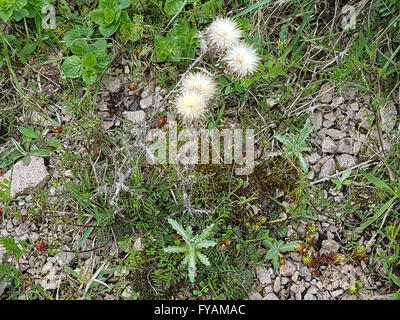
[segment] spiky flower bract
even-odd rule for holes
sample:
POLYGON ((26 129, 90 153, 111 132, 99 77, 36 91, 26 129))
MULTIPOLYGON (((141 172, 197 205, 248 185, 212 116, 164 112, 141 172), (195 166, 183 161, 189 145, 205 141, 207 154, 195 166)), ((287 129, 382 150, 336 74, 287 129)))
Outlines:
POLYGON ((228 49, 237 44, 242 36, 242 32, 238 27, 236 22, 232 19, 228 18, 217 17, 214 22, 213 21, 207 29, 205 33, 209 43, 210 47, 215 49, 219 52, 223 52, 228 49))
POLYGON ((191 121, 200 118, 204 113, 206 109, 207 105, 207 101, 203 95, 195 91, 190 90, 186 90, 177 98, 176 102, 176 106, 178 113, 182 115, 185 119, 191 121))
POLYGON ((214 81, 208 76, 202 72, 196 72, 194 73, 190 73, 183 81, 182 87, 184 91, 195 91, 203 95, 206 100, 210 99, 215 95, 216 91, 216 85, 214 81))
POLYGON ((256 70, 258 65, 259 57, 255 49, 250 46, 246 44, 241 43, 229 49, 226 55, 223 59, 226 63, 229 71, 239 77, 245 77, 250 75, 256 70))

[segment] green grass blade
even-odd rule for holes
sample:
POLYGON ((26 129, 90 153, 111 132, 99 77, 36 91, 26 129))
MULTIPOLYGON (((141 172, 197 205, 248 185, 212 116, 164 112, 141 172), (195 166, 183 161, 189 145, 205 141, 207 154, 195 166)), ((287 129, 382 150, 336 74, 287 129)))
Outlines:
POLYGON ((360 233, 366 228, 381 217, 385 212, 385 211, 389 209, 396 199, 396 197, 394 197, 391 199, 380 208, 380 210, 374 214, 374 216, 369 219, 364 223, 357 229, 356 228, 356 233, 360 233))
POLYGON ((261 1, 248 7, 248 8, 242 11, 234 16, 232 17, 235 19, 247 14, 251 12, 256 10, 262 6, 270 2, 272 2, 272 0, 264 0, 262 1, 261 1))

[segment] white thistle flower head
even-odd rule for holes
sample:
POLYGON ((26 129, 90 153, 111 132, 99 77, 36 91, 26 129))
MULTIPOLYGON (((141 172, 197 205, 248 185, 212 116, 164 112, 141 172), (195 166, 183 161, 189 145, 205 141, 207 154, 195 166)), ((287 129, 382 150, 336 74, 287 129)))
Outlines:
POLYGON ((195 91, 203 95, 206 100, 210 99, 215 95, 216 91, 216 85, 214 81, 207 75, 203 72, 196 72, 194 73, 190 73, 183 81, 182 87, 184 91, 195 91))
POLYGON ((207 35, 210 47, 215 48, 218 52, 222 52, 230 48, 239 42, 240 38, 242 37, 242 33, 235 21, 229 18, 217 17, 210 25, 206 30, 206 35, 207 35))
POLYGON ((182 115, 185 119, 191 121, 199 118, 203 115, 206 110, 207 106, 207 101, 203 95, 195 91, 189 90, 185 91, 177 98, 176 102, 176 106, 178 113, 182 115))
POLYGON ((239 77, 245 77, 252 74, 256 70, 258 65, 259 57, 255 49, 250 46, 242 43, 235 46, 228 50, 226 55, 223 59, 226 63, 229 70, 234 74, 239 77))

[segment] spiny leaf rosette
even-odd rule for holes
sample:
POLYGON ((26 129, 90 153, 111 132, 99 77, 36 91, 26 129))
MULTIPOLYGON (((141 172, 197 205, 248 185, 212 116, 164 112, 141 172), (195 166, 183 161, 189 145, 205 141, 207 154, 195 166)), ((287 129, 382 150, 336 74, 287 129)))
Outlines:
POLYGON ((207 227, 198 235, 194 235, 191 226, 187 227, 186 229, 176 221, 171 218, 167 220, 171 225, 182 238, 185 242, 185 246, 171 246, 164 248, 164 252, 169 253, 183 253, 186 255, 182 261, 182 265, 188 267, 189 280, 193 283, 195 280, 197 268, 197 261, 199 261, 206 266, 210 266, 210 262, 207 257, 200 250, 208 248, 213 247, 218 244, 215 241, 207 240, 207 238, 210 234, 215 224, 212 224, 207 227))

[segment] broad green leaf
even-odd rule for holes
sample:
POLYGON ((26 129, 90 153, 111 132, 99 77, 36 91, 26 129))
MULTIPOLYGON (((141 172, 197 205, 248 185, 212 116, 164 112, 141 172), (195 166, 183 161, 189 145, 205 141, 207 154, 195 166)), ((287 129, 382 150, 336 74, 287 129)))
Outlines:
POLYGON ((34 128, 30 126, 26 127, 17 129, 25 136, 31 139, 36 139, 40 137, 41 135, 41 133, 34 130, 34 128))
POLYGON ((110 60, 107 54, 105 53, 99 53, 95 55, 97 56, 96 57, 97 63, 95 67, 96 71, 98 72, 102 72, 109 66, 110 60))
POLYGON ((0 169, 6 167, 10 165, 23 156, 16 148, 14 148, 9 151, 0 155, 0 169))
POLYGON ((97 77, 97 73, 95 68, 91 67, 87 67, 83 70, 82 74, 82 78, 87 85, 91 85, 96 82, 97 77))
POLYGON ((342 174, 341 179, 340 177, 341 181, 345 181, 351 174, 352 170, 349 168, 345 170, 342 174))
POLYGON ((295 247, 298 242, 296 241, 291 241, 293 242, 289 242, 285 244, 279 245, 279 250, 280 252, 284 252, 293 251, 295 247))
POLYGON ((2 11, 1 9, 0 12, 0 17, 4 22, 8 22, 12 16, 13 14, 13 10, 11 7, 10 9, 2 11))
POLYGON ((158 62, 163 62, 170 61, 179 62, 182 56, 181 51, 178 45, 178 42, 174 41, 169 38, 167 38, 157 34, 154 40, 156 56, 158 62))
POLYGON ((272 247, 267 251, 266 258, 272 260, 272 262, 275 268, 279 268, 279 252, 276 247, 272 247))
POLYGON ((91 17, 94 22, 99 25, 105 25, 106 21, 106 19, 104 15, 104 9, 95 9, 97 10, 93 10, 90 14, 91 17))
POLYGON ((99 28, 100 33, 105 37, 109 37, 115 33, 118 30, 120 21, 118 20, 119 21, 115 21, 111 24, 107 26, 101 25, 99 28))
POLYGON ((115 17, 116 18, 113 11, 111 9, 106 8, 103 12, 104 16, 104 23, 101 25, 108 26, 114 21, 115 17))
POLYGON ((131 0, 119 0, 119 6, 117 6, 121 9, 124 9, 129 7, 131 3, 131 0))
POLYGON ((46 139, 46 142, 49 146, 57 148, 62 147, 62 145, 56 137, 50 137, 46 139))
POLYGON ((30 150, 30 154, 36 156, 47 157, 51 155, 51 151, 50 150, 42 149, 36 149, 34 150, 30 150))
POLYGON ((144 30, 144 20, 142 15, 135 15, 133 18, 133 23, 130 19, 127 13, 123 12, 121 15, 121 23, 119 31, 120 31, 120 37, 125 40, 129 39, 134 42, 139 40, 142 38, 144 30))
POLYGON ((169 15, 173 15, 180 11, 184 3, 184 2, 188 2, 184 0, 166 0, 165 3, 164 7, 164 11, 169 15))
POLYGON ((107 49, 107 41, 104 39, 99 39, 89 45, 89 51, 94 52, 92 51, 105 52, 107 49))
POLYGON ((13 12, 12 18, 16 20, 17 21, 19 21, 29 16, 29 11, 27 9, 23 8, 19 10, 13 12))
POLYGON ((83 67, 82 66, 81 59, 77 56, 69 56, 64 62, 62 66, 62 69, 66 77, 72 78, 76 78, 81 76, 83 67))
POLYGON ((31 54, 36 50, 38 43, 39 42, 31 42, 27 43, 22 49, 22 51, 25 55, 29 55, 31 54))
POLYGON ((73 42, 74 41, 82 37, 82 35, 80 31, 76 29, 74 29, 65 34, 64 39, 68 48, 70 48, 73 42))
POLYGON ((73 41, 70 48, 73 54, 82 55, 88 52, 89 47, 87 41, 82 39, 78 39, 73 41))
POLYGON ((88 52, 83 56, 82 61, 83 68, 84 67, 92 67, 96 66, 97 63, 96 54, 92 52, 88 52))
POLYGON ((117 8, 119 1, 122 1, 120 0, 99 0, 99 7, 102 8, 108 8, 113 10, 117 8))
POLYGON ((26 166, 28 166, 30 162, 31 158, 29 155, 27 155, 23 157, 22 160, 23 164, 26 166))
POLYGON ((396 195, 395 191, 388 185, 383 181, 376 177, 368 173, 364 172, 360 173, 377 187, 384 190, 389 192, 394 195, 396 195))
POLYGON ((26 6, 28 2, 28 0, 14 0, 13 2, 13 6, 14 10, 19 10, 26 6))

